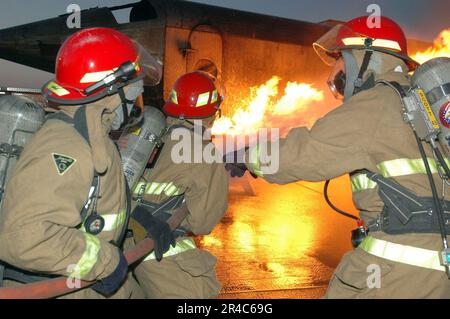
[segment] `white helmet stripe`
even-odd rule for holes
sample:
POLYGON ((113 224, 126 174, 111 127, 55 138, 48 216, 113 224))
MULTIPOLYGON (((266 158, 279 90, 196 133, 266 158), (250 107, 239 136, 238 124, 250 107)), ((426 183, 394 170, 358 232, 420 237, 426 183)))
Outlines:
POLYGON ((114 70, 110 70, 108 71, 94 72, 90 73, 86 73, 80 81, 80 83, 96 83, 102 80, 114 72, 114 70))
MULTIPOLYGON (((398 42, 392 40, 382 39, 374 39, 372 45, 374 47, 386 48, 398 51, 401 51, 401 48, 398 42)), ((350 37, 348 38, 341 39, 346 46, 364 46, 365 44, 365 40, 368 38, 362 37, 350 37)))

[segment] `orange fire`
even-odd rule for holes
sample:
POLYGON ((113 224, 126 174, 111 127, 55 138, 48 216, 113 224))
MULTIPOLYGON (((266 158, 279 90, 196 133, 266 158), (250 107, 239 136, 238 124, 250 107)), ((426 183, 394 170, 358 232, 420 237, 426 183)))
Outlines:
POLYGON ((431 47, 426 50, 422 52, 418 52, 411 57, 421 64, 427 61, 436 57, 450 57, 450 28, 441 32, 437 39, 435 39, 433 47, 431 47))
POLYGON ((222 117, 216 121, 212 129, 213 135, 244 135, 257 132, 259 128, 278 127, 285 127, 285 123, 292 119, 293 114, 306 111, 314 103, 324 100, 324 95, 322 91, 317 89, 312 85, 306 83, 288 82, 285 87, 283 96, 279 99, 279 85, 282 78, 274 76, 269 80, 260 86, 251 88, 249 98, 243 101, 234 109, 234 114, 229 117, 222 117), (281 126, 276 126, 278 122, 281 126))
MULTIPOLYGON (((292 82, 288 82, 284 90, 284 94, 280 97, 280 87, 281 77, 274 76, 262 85, 250 88, 249 98, 243 100, 235 107, 232 115, 223 117, 217 120, 212 129, 212 133, 217 136, 224 135, 229 135, 234 136, 241 135, 245 135, 257 132, 259 128, 280 128, 282 136, 292 127, 304 125, 311 127, 318 118, 322 116, 336 106, 334 101, 325 104, 324 92, 315 87, 311 84, 292 82)), ((421 64, 435 57, 450 57, 450 28, 441 32, 439 36, 434 42, 433 46, 424 51, 415 53, 412 58, 421 64)))

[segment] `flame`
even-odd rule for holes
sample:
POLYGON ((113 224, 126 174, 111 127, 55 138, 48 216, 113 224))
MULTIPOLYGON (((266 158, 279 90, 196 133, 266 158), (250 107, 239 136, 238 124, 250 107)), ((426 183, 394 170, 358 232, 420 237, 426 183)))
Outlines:
POLYGON ((292 117, 293 113, 308 110, 312 103, 321 101, 325 98, 323 92, 317 89, 310 84, 293 82, 288 82, 284 90, 284 95, 278 99, 281 77, 274 76, 265 83, 257 87, 250 88, 249 98, 243 101, 234 109, 234 113, 229 117, 222 117, 215 122, 211 132, 215 135, 244 135, 257 132, 259 128, 268 127, 276 127, 276 123, 282 123, 292 117))
POLYGON ((418 52, 411 57, 421 64, 427 61, 437 57, 450 57, 450 29, 445 29, 447 30, 442 31, 438 37, 434 41, 434 45, 426 50, 422 52, 418 52))
MULTIPOLYGON (((324 92, 315 87, 311 84, 306 83, 288 82, 284 89, 284 93, 280 98, 280 84, 282 79, 278 76, 274 76, 262 85, 250 88, 248 98, 241 101, 234 108, 233 114, 221 118, 216 120, 212 129, 212 134, 216 136, 227 135, 235 136, 255 133, 261 128, 268 128, 275 127, 280 128, 280 135, 282 136, 289 131, 290 128, 302 125, 310 127, 314 124, 316 120, 337 106, 332 100, 325 103, 324 92)), ((433 46, 424 51, 415 53, 412 58, 418 62, 423 63, 435 57, 450 57, 450 29, 442 31, 437 39, 435 39, 433 46)))

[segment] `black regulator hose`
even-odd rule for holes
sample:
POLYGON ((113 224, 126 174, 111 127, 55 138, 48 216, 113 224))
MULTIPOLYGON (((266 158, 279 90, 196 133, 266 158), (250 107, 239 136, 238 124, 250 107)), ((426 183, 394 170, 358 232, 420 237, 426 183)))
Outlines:
POLYGON ((447 232, 446 234, 444 214, 443 210, 436 187, 432 174, 428 159, 421 141, 416 132, 417 131, 413 131, 422 158, 424 163, 427 175, 431 188, 434 205, 434 209, 437 214, 441 237, 443 242, 444 249, 448 249, 447 232))
POLYGON ((440 164, 444 171, 447 178, 450 178, 450 170, 441 152, 437 146, 435 148, 433 145, 433 149, 440 164))
POLYGON ((325 182, 324 189, 324 197, 328 205, 334 210, 338 213, 348 218, 358 221, 360 220, 360 218, 344 211, 338 208, 333 204, 329 198, 328 193, 328 188, 330 183, 330 179, 325 182))

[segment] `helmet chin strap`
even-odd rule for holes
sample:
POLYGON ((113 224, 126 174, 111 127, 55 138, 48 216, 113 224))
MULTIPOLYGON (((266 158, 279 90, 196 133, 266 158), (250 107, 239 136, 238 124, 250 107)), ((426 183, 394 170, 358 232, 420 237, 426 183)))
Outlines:
POLYGON ((130 103, 134 103, 134 101, 131 101, 127 99, 123 88, 120 88, 118 92, 122 102, 122 105, 123 121, 120 127, 120 129, 123 129, 127 124, 129 120, 129 116, 128 105, 130 103))
POLYGON ((368 69, 373 54, 373 50, 366 49, 362 64, 359 69, 358 64, 356 58, 351 50, 342 51, 342 55, 344 59, 347 79, 345 88, 344 93, 344 101, 349 99, 354 95, 362 91, 370 88, 375 85, 375 79, 373 74, 365 81, 363 79, 364 75, 368 69))
POLYGON ((132 120, 134 119, 133 113, 134 105, 138 97, 142 94, 143 90, 143 83, 136 82, 136 84, 129 85, 127 93, 125 91, 125 86, 117 89, 118 94, 121 100, 121 105, 116 110, 116 118, 113 123, 112 130, 123 129, 127 127, 127 126, 135 124, 132 120))

